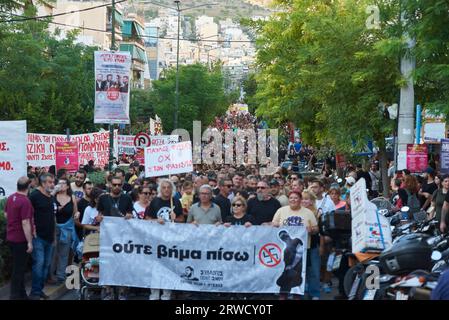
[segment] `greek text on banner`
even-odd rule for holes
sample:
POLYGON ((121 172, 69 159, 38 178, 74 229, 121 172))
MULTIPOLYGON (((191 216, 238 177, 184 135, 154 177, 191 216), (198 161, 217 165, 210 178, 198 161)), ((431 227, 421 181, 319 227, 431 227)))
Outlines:
POLYGON ((228 228, 222 226, 169 223, 162 225, 152 221, 105 217, 101 225, 100 236, 100 285, 107 285, 176 290, 217 292, 238 292, 279 293, 280 291, 300 294, 304 294, 304 284, 307 256, 307 230, 303 227, 286 227, 280 228, 261 226, 254 226, 247 228, 240 226, 232 226, 228 228))

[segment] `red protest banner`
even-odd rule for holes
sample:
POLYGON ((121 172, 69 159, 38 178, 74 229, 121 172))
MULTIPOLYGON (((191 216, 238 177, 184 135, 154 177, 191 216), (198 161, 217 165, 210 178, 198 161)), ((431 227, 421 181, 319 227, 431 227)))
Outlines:
POLYGON ((55 148, 56 150, 56 170, 62 169, 66 169, 70 173, 74 173, 78 170, 79 166, 79 153, 78 144, 75 140, 70 142, 56 142, 55 148))

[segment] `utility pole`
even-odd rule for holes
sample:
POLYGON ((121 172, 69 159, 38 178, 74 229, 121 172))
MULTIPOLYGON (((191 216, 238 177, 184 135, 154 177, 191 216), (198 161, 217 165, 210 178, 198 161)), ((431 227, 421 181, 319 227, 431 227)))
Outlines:
MULTIPOLYGON (((114 151, 113 153, 114 147, 114 126, 111 122, 109 125, 109 160, 108 167, 109 171, 112 171, 113 163, 114 151)), ((112 19, 111 28, 112 26, 111 35, 111 51, 115 51, 116 50, 115 43, 115 0, 112 0, 112 19)))
POLYGON ((178 0, 174 1, 177 7, 177 38, 177 49, 176 70, 176 79, 175 100, 175 104, 174 123, 174 129, 178 129, 178 121, 179 99, 179 53, 180 21, 181 12, 180 7, 180 2, 181 1, 178 0))
POLYGON ((178 129, 178 123, 179 101, 179 52, 180 30, 180 22, 181 12, 195 8, 207 6, 217 5, 219 3, 206 3, 190 7, 182 8, 180 6, 180 0, 175 0, 176 8, 170 7, 163 4, 150 1, 139 2, 139 4, 150 4, 166 8, 177 11, 177 48, 176 71, 176 77, 175 100, 174 124, 174 129, 178 129))
MULTIPOLYGON (((415 41, 411 39, 407 31, 405 31, 404 35, 407 41, 407 49, 401 58, 401 73, 406 80, 406 86, 401 87, 400 96, 400 100, 398 120, 398 138, 396 170, 406 169, 406 160, 407 144, 414 144, 414 87, 412 74, 415 68, 415 57, 410 54, 415 45, 415 41)), ((401 24, 406 27, 406 14, 405 9, 401 13, 401 24)))

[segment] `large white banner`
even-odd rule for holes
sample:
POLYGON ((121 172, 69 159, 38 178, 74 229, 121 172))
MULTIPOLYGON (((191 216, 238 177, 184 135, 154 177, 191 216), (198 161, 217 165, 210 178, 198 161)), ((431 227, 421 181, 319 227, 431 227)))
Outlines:
POLYGON ((280 291, 298 294, 304 294, 304 289, 307 255, 307 233, 305 227, 284 227, 280 228, 256 226, 246 228, 242 226, 232 226, 228 228, 223 226, 170 223, 163 225, 150 221, 105 217, 101 225, 100 238, 100 285, 107 285, 192 291, 229 292, 279 293, 280 291))
POLYGON ((129 111, 130 81, 130 73, 132 60, 130 52, 117 52, 95 51, 95 100, 94 123, 130 124, 129 111))
POLYGON ((9 196, 16 191, 17 185, 17 180, 21 177, 27 175, 26 152, 26 121, 1 121, 0 126, 0 198, 9 196))
POLYGON ((153 146, 145 148, 145 176, 148 177, 161 176, 189 172, 193 171, 192 152, 192 146, 190 141, 183 142, 174 144, 158 146, 153 146))
MULTIPOLYGON (((47 167, 56 164, 56 153, 55 146, 56 142, 67 142, 67 135, 58 134, 42 134, 28 133, 26 141, 27 141, 27 151, 26 155, 28 163, 32 166, 47 167)), ((103 132, 91 133, 75 135, 70 136, 71 141, 77 141, 79 146, 79 163, 83 165, 87 164, 89 160, 94 160, 95 165, 102 167, 108 164, 109 158, 109 131, 105 131, 103 132)), ((117 158, 118 154, 117 130, 114 131, 114 154, 117 158)))

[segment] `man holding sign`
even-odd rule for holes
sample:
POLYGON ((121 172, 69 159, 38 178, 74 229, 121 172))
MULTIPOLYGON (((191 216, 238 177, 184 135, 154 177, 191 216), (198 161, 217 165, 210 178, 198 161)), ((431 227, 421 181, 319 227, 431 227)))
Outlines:
MULTIPOLYGON (((172 182, 167 179, 162 179, 159 184, 158 191, 158 196, 151 201, 150 205, 145 212, 145 220, 157 220, 159 224, 164 224, 167 222, 177 222, 184 223, 184 217, 181 203, 178 199, 174 199, 175 188, 172 182)), ((171 300, 171 290, 163 290, 162 296, 160 296, 160 289, 151 289, 151 293, 149 300, 166 300, 171 300)))

